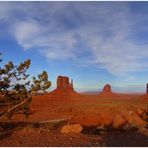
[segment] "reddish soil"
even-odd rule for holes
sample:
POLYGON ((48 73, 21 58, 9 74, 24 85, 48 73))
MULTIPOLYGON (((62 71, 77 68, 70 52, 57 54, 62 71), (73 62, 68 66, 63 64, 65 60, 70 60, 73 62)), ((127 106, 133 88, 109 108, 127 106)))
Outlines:
MULTIPOLYGON (((31 108, 31 112, 32 112, 27 120, 23 115, 19 114, 15 114, 11 122, 25 122, 30 123, 43 121, 47 121, 57 119, 69 119, 71 123, 73 118, 77 118, 77 122, 81 124, 86 123, 91 125, 95 124, 97 118, 101 116, 101 120, 107 123, 111 121, 103 119, 106 116, 112 118, 116 115, 123 111, 129 111, 138 109, 142 109, 148 106, 148 97, 145 96, 143 102, 143 97, 141 95, 133 94, 132 95, 126 94, 114 94, 117 96, 107 95, 104 97, 98 94, 96 95, 90 94, 86 94, 80 95, 76 93, 70 92, 72 91, 67 92, 63 92, 59 90, 51 93, 42 95, 34 96, 32 100, 31 108), (78 117, 89 117, 84 120, 78 117)), ((60 134, 60 128, 52 130, 45 128, 41 127, 37 128, 28 128, 24 127, 26 128, 19 129, 9 133, 4 136, 0 136, 0 146, 148 146, 148 138, 140 134, 136 131, 131 131, 126 133, 124 132, 115 132, 108 133, 110 132, 100 133, 96 134, 92 128, 92 133, 86 132, 78 134, 70 134, 66 135, 60 134)))

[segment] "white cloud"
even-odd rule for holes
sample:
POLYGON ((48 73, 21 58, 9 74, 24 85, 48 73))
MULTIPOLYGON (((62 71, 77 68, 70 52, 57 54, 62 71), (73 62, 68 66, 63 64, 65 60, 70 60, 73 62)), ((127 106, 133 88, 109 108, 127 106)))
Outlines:
POLYGON ((131 19, 133 14, 131 12, 128 3, 124 2, 65 2, 46 2, 34 3, 28 2, 22 4, 21 3, 16 3, 10 7, 11 5, 5 9, 3 7, 3 17, 7 14, 12 21, 14 19, 12 26, 13 34, 19 44, 25 49, 31 49, 36 50, 42 54, 49 59, 70 59, 76 62, 80 57, 79 61, 80 61, 79 65, 87 63, 96 65, 98 68, 102 68, 106 69, 110 73, 116 75, 124 75, 132 71, 139 71, 148 68, 148 61, 145 60, 148 56, 148 44, 142 45, 132 40, 133 34, 137 31, 133 29, 135 26, 134 22, 138 23, 138 19, 131 19), (78 46, 82 44, 86 46, 80 47, 78 46), (83 48, 87 46, 87 49, 83 48), (90 54, 86 54, 87 51, 90 54), (20 17, 18 14, 19 11, 20 17))
POLYGON ((41 26, 38 25, 38 23, 32 20, 28 20, 30 21, 24 21, 16 22, 13 29, 14 29, 14 34, 16 38, 16 39, 20 45, 22 45, 24 49, 33 48, 36 44, 36 38, 38 38, 41 34, 42 33, 40 29, 41 26))

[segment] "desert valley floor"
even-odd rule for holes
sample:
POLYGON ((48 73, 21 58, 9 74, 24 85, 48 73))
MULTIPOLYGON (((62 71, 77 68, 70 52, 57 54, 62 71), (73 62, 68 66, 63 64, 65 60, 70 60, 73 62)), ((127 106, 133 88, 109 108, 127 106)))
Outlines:
POLYGON ((108 94, 104 95, 96 94, 77 94, 66 91, 66 93, 61 91, 56 91, 56 96, 55 93, 50 93, 34 96, 33 95, 31 106, 31 112, 30 117, 26 119, 23 115, 19 114, 15 114, 13 118, 7 123, 6 130, 1 133, 0 138, 0 146, 148 146, 148 130, 147 126, 148 120, 147 116, 148 110, 148 95, 134 94, 116 94, 113 96, 108 94), (68 128, 65 132, 61 133, 63 127, 69 125, 78 125, 83 129, 77 128, 73 130, 68 128))

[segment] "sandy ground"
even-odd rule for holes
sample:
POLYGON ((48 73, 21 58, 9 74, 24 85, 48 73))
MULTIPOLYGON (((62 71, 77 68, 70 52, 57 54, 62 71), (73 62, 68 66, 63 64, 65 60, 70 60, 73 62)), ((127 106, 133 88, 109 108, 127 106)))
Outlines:
POLYGON ((113 98, 107 97, 103 98, 98 95, 83 95, 75 97, 71 96, 62 97, 62 100, 60 97, 55 98, 50 96, 50 94, 46 94, 44 95, 34 96, 32 100, 31 106, 31 110, 32 114, 26 119, 23 115, 17 114, 13 117, 12 121, 40 121, 57 119, 62 118, 71 118, 71 117, 84 114, 89 115, 96 115, 103 112, 104 113, 109 113, 109 114, 114 116, 114 114, 126 109, 126 110, 130 110, 136 108, 141 108, 148 105, 148 99, 145 99, 145 100, 141 98, 141 95, 136 95, 118 94, 118 98, 113 98))
MULTIPOLYGON (((118 96, 113 98, 109 96, 102 97, 96 94, 95 95, 91 94, 82 94, 78 96, 70 95, 56 96, 56 97, 49 94, 34 96, 32 100, 31 107, 31 112, 30 117, 26 119, 23 115, 19 114, 15 115, 10 122, 24 122, 29 123, 61 119, 70 119, 77 116, 81 115, 88 116, 97 116, 102 113, 107 114, 112 117, 113 117, 120 112, 124 110, 128 111, 137 109, 138 108, 143 108, 148 106, 148 97, 135 94, 130 95, 128 94, 115 94, 118 96)), ((122 131, 118 132, 111 132, 95 134, 96 133, 88 133, 74 134, 64 135, 60 134, 60 128, 50 130, 49 128, 41 127, 36 128, 32 127, 23 127, 25 128, 18 129, 13 131, 11 130, 0 136, 0 146, 148 146, 148 138, 141 134, 136 131, 130 131, 126 133, 122 131)))

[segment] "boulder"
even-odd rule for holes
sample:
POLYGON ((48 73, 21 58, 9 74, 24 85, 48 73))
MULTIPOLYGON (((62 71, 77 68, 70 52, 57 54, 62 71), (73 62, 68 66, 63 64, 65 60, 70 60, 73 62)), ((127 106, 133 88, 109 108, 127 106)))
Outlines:
POLYGON ((148 136, 148 129, 143 127, 143 128, 138 129, 138 132, 146 136, 148 136))
POLYGON ((99 125, 99 127, 98 125, 96 129, 103 131, 106 130, 104 126, 105 125, 99 125))
POLYGON ((147 124, 143 119, 142 121, 142 117, 141 119, 138 114, 136 112, 132 111, 125 111, 123 112, 122 113, 122 114, 128 123, 133 127, 133 126, 137 128, 146 127, 147 125, 147 124))
POLYGON ((122 115, 121 114, 117 114, 113 119, 113 123, 112 124, 113 128, 118 129, 122 128, 126 123, 126 121, 122 115))
POLYGON ((64 126, 63 126, 61 130, 61 134, 65 134, 76 133, 78 134, 81 133, 82 129, 83 131, 83 127, 79 124, 68 124, 64 126))

